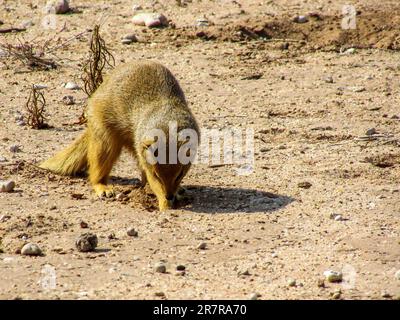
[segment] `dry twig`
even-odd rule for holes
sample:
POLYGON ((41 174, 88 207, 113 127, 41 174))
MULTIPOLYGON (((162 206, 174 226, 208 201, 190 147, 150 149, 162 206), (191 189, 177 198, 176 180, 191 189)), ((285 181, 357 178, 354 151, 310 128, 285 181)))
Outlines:
POLYGON ((44 117, 46 103, 43 92, 42 94, 33 84, 30 94, 26 103, 25 107, 28 113, 28 117, 27 122, 30 127, 34 129, 41 129, 48 128, 48 124, 45 123, 46 118, 44 117))
MULTIPOLYGON (((95 91, 103 81, 103 71, 106 66, 113 68, 115 64, 115 60, 113 56, 108 49, 104 40, 100 35, 99 30, 101 25, 95 25, 90 42, 90 46, 89 57, 83 67, 83 72, 82 79, 84 83, 84 90, 89 98, 95 91)), ((78 123, 81 124, 86 123, 86 108, 85 106, 78 123)))

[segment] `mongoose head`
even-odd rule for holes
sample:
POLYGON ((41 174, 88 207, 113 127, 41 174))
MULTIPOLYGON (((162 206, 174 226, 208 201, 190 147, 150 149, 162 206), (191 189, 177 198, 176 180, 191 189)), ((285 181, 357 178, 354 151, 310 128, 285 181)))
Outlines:
POLYGON ((176 157, 170 157, 168 143, 167 147, 158 149, 154 145, 154 141, 147 141, 142 144, 142 149, 141 166, 146 175, 147 181, 149 183, 150 187, 157 197, 159 204, 159 209, 162 211, 166 209, 172 208, 176 199, 180 183, 189 170, 191 165, 190 152, 194 152, 193 150, 185 149, 190 147, 184 145, 188 143, 187 141, 182 142, 178 142, 177 146, 176 157), (179 156, 183 149, 186 160, 179 156), (165 152, 165 157, 160 153, 165 152))

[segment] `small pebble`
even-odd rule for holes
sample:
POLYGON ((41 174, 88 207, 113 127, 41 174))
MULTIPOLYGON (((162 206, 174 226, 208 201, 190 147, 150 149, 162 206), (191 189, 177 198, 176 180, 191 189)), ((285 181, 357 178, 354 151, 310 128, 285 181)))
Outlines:
POLYGON ((362 86, 357 86, 349 88, 354 92, 362 92, 366 91, 366 88, 362 86))
POLYGON ((80 227, 83 228, 88 228, 89 226, 87 225, 89 224, 84 221, 81 221, 80 223, 80 227))
POLYGON ((130 44, 133 42, 133 41, 129 39, 122 39, 121 42, 123 44, 127 44, 125 45, 130 44))
POLYGON ((48 87, 47 85, 43 84, 34 84, 33 87, 38 90, 45 89, 48 87))
POLYGON ((298 15, 300 16, 296 16, 293 20, 294 22, 299 23, 304 23, 308 22, 308 17, 303 15, 298 15))
POLYGON ((7 180, 9 181, 0 181, 0 192, 12 192, 14 190, 15 186, 15 182, 11 180, 7 180))
POLYGON ((9 152, 16 153, 21 151, 21 149, 19 145, 18 145, 11 145, 9 149, 11 151, 9 152))
POLYGON ((367 130, 365 134, 368 136, 373 136, 371 135, 377 134, 377 130, 375 128, 371 128, 367 130))
POLYGON ((385 291, 382 291, 381 296, 384 298, 390 298, 393 296, 391 294, 385 291))
POLYGON ((341 53, 346 55, 347 54, 352 54, 356 53, 356 49, 354 48, 349 48, 343 52, 341 53))
POLYGON ((328 76, 324 78, 324 81, 327 83, 334 83, 333 77, 332 76, 328 76))
POLYGON ((73 105, 75 104, 75 100, 73 96, 69 95, 65 96, 62 99, 62 103, 65 105, 73 105))
POLYGON ((296 285, 296 280, 294 279, 289 279, 287 285, 290 287, 295 287, 296 285))
POLYGON ((128 34, 124 36, 121 41, 124 44, 130 44, 134 42, 138 42, 138 40, 135 34, 128 34))
POLYGON ((246 276, 250 276, 251 275, 248 269, 244 269, 246 270, 240 271, 239 270, 238 275, 241 276, 241 275, 246 276))
POLYGON ((0 162, 7 162, 7 159, 5 157, 1 156, 0 157, 0 162))
POLYGON ((133 228, 129 228, 127 231, 127 235, 132 237, 136 237, 138 236, 138 232, 133 228))
POLYGON ((137 25, 146 26, 150 28, 155 27, 159 27, 168 26, 168 21, 166 17, 162 14, 152 13, 139 13, 134 16, 132 20, 133 24, 137 25))
POLYGON ((82 252, 86 252, 93 251, 97 247, 98 241, 97 235, 90 233, 84 233, 78 237, 75 244, 78 251, 82 252))
POLYGON ((183 265, 179 265, 176 267, 177 271, 183 271, 187 268, 183 265))
POLYGON ((400 281, 400 270, 398 270, 397 272, 396 270, 395 277, 398 281, 399 279, 400 281))
POLYGON ((339 291, 332 293, 332 299, 337 300, 341 298, 341 292, 339 291))
POLYGON ((298 185, 299 188, 308 189, 313 185, 309 182, 305 181, 306 182, 299 182, 298 185))
POLYGON ((197 247, 198 249, 203 250, 207 249, 207 243, 204 242, 200 243, 197 247))
POLYGON ((343 216, 339 214, 335 216, 334 219, 336 221, 342 221, 345 219, 342 217, 343 216))
POLYGON ((155 296, 160 297, 165 297, 165 293, 163 292, 155 292, 155 296))
POLYGON ((155 271, 158 273, 166 273, 166 266, 163 262, 160 262, 156 263, 155 267, 155 271))
POLYGON ((325 277, 325 279, 329 282, 333 283, 334 282, 341 282, 343 277, 341 272, 337 272, 332 270, 328 270, 323 273, 325 277))
POLYGON ((67 82, 64 87, 69 90, 78 90, 80 89, 79 85, 75 84, 77 83, 71 82, 67 82))
POLYGON ((67 0, 49 0, 46 5, 45 8, 45 12, 48 14, 64 14, 70 11, 69 1, 67 0))
POLYGON ((42 255, 42 251, 40 247, 37 244, 33 243, 30 243, 26 244, 22 247, 21 252, 22 255, 35 256, 40 256, 42 255))
POLYGON ((343 216, 337 213, 331 213, 329 217, 331 219, 337 221, 342 221, 344 220, 343 216))
POLYGON ((252 293, 249 298, 251 300, 257 300, 261 295, 258 293, 252 293))
POLYGON ((138 11, 143 10, 143 7, 140 5, 135 4, 137 5, 133 5, 132 9, 134 12, 138 11))

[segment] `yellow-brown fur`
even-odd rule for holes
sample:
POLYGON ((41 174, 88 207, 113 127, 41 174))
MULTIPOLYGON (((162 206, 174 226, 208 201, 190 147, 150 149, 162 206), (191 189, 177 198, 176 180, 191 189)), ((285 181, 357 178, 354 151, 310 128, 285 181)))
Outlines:
POLYGON ((168 124, 172 121, 176 122, 179 130, 189 128, 199 132, 197 124, 187 105, 184 95, 177 81, 167 68, 158 63, 140 60, 124 64, 113 70, 89 100, 88 109, 88 125, 86 131, 73 144, 50 159, 42 163, 40 167, 62 175, 75 175, 81 172, 88 171, 89 179, 97 195, 109 197, 114 195, 112 188, 107 183, 110 171, 125 146, 137 160, 142 173, 142 180, 143 186, 147 181, 157 197, 160 211, 171 207, 173 199, 177 194, 180 182, 190 168, 190 164, 157 164, 151 165, 146 161, 145 154, 148 147, 146 143, 146 135, 150 130, 157 128, 163 130, 168 138, 168 124))

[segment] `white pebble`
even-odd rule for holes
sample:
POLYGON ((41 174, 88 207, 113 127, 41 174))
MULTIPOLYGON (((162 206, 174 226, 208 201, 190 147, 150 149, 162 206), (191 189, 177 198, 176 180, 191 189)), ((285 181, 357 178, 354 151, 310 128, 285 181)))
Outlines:
POLYGON ((48 14, 62 14, 67 13, 70 9, 68 0, 49 0, 46 5, 45 8, 45 12, 48 14))
POLYGON ((356 49, 354 48, 349 48, 349 49, 342 51, 341 52, 342 55, 348 55, 356 53, 356 49))
POLYGON ((257 300, 260 295, 257 293, 252 293, 249 298, 251 300, 257 300))
POLYGON ((325 277, 328 282, 341 282, 343 276, 341 272, 339 272, 331 270, 328 270, 323 273, 325 277))
POLYGON ((395 274, 395 278, 398 280, 400 280, 400 270, 398 270, 395 274))
POLYGON ((143 10, 142 6, 140 5, 133 5, 132 9, 134 12, 138 11, 143 10))
POLYGON ((294 279, 289 279, 287 284, 288 284, 289 287, 295 287, 296 285, 296 280, 294 279))
POLYGON ((11 180, 7 181, 0 181, 0 192, 12 192, 14 190, 15 186, 15 182, 11 180))
POLYGON ((155 271, 159 273, 166 273, 166 267, 164 263, 162 262, 160 262, 156 264, 155 267, 155 271))
POLYGON ((166 17, 162 14, 154 13, 139 13, 134 16, 132 20, 133 24, 138 25, 150 27, 159 27, 168 26, 168 21, 166 17))
POLYGON ((24 245, 22 249, 21 250, 21 254, 23 255, 34 256, 38 256, 42 255, 42 251, 38 245, 34 243, 29 243, 25 245, 24 245))
POLYGON ((71 82, 67 82, 64 87, 69 90, 78 90, 80 89, 79 85, 75 84, 77 83, 71 82))
POLYGON ((304 23, 308 22, 308 17, 303 15, 300 15, 294 18, 294 20, 295 22, 300 23, 304 23))
POLYGON ((33 87, 38 90, 43 89, 49 88, 48 87, 48 86, 44 84, 34 84, 33 87))

